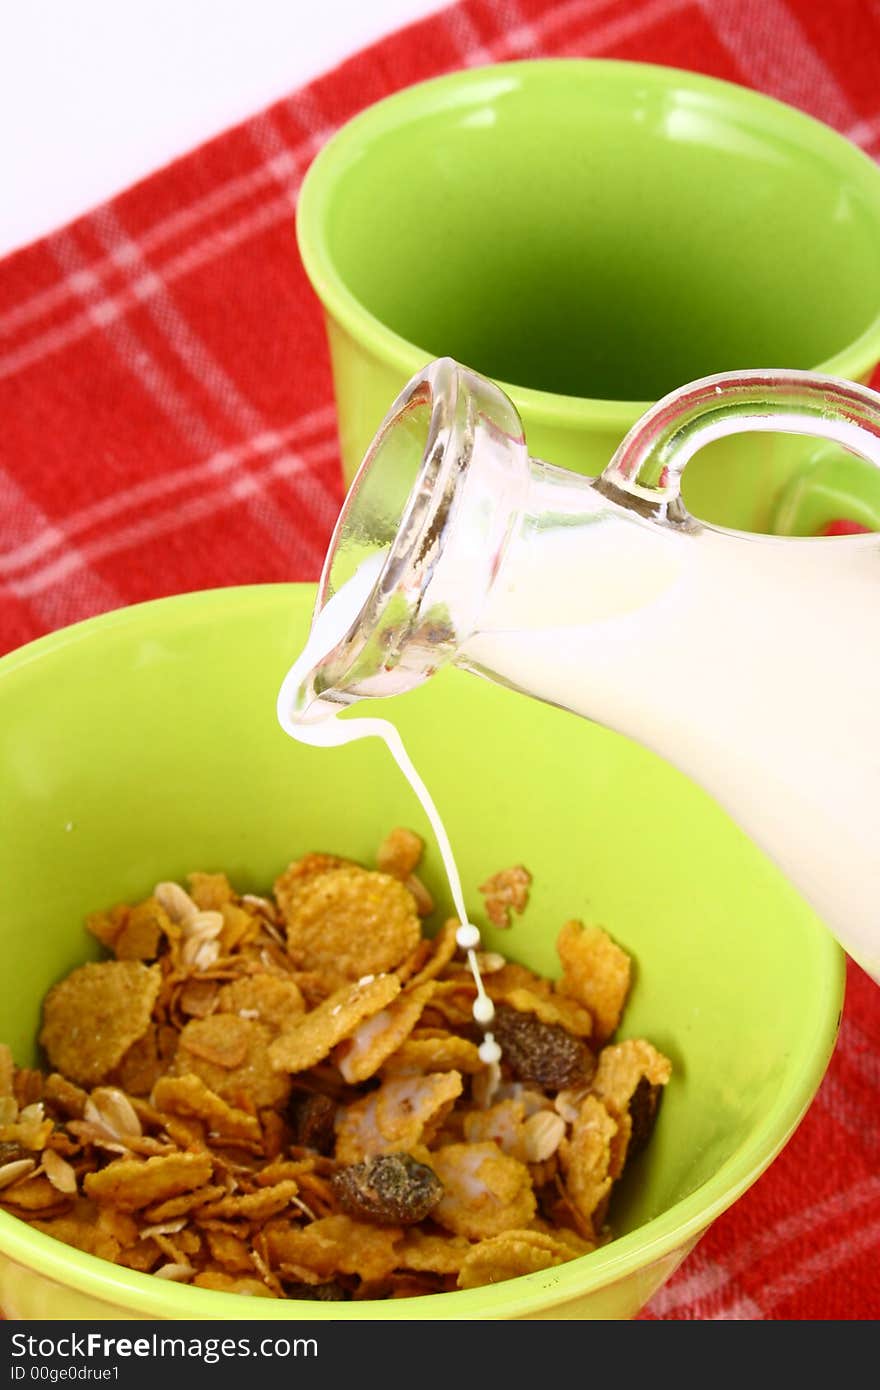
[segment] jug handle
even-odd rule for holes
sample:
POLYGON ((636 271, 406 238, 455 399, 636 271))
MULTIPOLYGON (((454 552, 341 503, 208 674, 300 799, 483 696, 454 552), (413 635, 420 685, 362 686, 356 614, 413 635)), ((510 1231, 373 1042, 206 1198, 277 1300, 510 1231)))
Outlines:
POLYGON ((835 442, 880 469, 880 394, 865 386, 821 374, 801 371, 770 369, 719 374, 702 378, 668 394, 647 411, 628 432, 597 482, 603 492, 640 499, 640 509, 662 520, 688 517, 680 498, 680 478, 687 463, 705 444, 729 435, 753 431, 774 431, 820 437, 835 442))

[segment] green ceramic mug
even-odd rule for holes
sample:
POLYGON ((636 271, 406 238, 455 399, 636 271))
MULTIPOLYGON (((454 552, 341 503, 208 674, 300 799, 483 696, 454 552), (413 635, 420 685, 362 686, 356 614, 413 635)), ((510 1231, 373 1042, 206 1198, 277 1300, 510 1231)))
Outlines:
MULTIPOLYGON (((337 400, 344 474, 350 480, 390 402, 408 378, 434 356, 449 355, 502 383, 521 412, 532 454, 589 474, 599 473, 623 435, 650 403, 678 385, 716 371, 765 367, 812 369, 864 381, 880 359, 880 170, 844 137, 790 107, 726 82, 650 65, 594 60, 542 60, 467 70, 412 87, 367 109, 343 128, 316 158, 304 182, 298 214, 298 240, 305 268, 325 308, 337 400)), ((711 444, 689 470, 686 502, 698 516, 742 529, 813 529, 831 516, 848 515, 880 527, 878 475, 798 438, 767 434, 711 444)))

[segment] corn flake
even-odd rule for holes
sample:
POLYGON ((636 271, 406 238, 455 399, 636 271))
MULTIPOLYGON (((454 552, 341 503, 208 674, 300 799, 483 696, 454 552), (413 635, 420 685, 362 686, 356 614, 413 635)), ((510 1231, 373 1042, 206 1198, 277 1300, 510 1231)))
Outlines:
POLYGON ((129 909, 112 942, 112 950, 118 959, 150 961, 156 958, 161 941, 172 931, 169 917, 153 897, 129 909))
POLYGON ((177 1077, 163 1077, 156 1083, 152 1097, 154 1105, 161 1111, 168 1111, 181 1116, 203 1120, 212 1134, 220 1137, 260 1143, 261 1133, 259 1122, 252 1114, 231 1106, 207 1086, 197 1074, 185 1074, 177 1077))
POLYGON ((615 1155, 615 1143, 618 1133, 618 1124, 598 1098, 589 1094, 584 1101, 572 1128, 570 1139, 563 1141, 559 1150, 568 1196, 575 1210, 588 1227, 592 1226, 597 1235, 602 1221, 613 1181, 612 1171, 615 1155))
POLYGON ((395 969, 418 944, 421 932, 415 901, 406 888, 389 875, 353 867, 338 869, 306 879, 286 914, 289 951, 296 965, 305 970, 317 970, 335 984, 395 969))
POLYGON ((341 1110, 337 1123, 336 1160, 348 1165, 381 1154, 405 1151, 410 1152, 421 1142, 429 1142, 432 1134, 462 1092, 462 1079, 459 1073, 451 1071, 434 1075, 394 1077, 384 1081, 377 1090, 341 1110))
POLYGON ((451 1033, 445 1033, 436 1037, 409 1037, 385 1061, 381 1069, 383 1076, 437 1072, 455 1070, 464 1074, 478 1074, 483 1068, 477 1044, 467 1039, 451 1033))
POLYGON ((338 1273, 356 1275, 365 1280, 379 1280, 387 1277, 397 1265, 396 1249, 404 1233, 397 1227, 368 1225, 341 1214, 320 1218, 300 1230, 291 1226, 283 1229, 270 1227, 267 1233, 267 1246, 273 1265, 290 1271, 304 1282, 312 1284, 323 1282, 338 1273))
POLYGON ((469 1112, 463 1117, 463 1131, 465 1139, 470 1145, 493 1141, 506 1154, 523 1162, 528 1162, 525 1127, 526 1122, 525 1105, 521 1099, 504 1099, 490 1107, 469 1112))
POLYGON ((301 890, 311 879, 336 869, 352 867, 352 862, 334 855, 322 853, 310 853, 297 860, 292 862, 276 880, 273 889, 275 899, 285 920, 294 906, 301 890))
POLYGON ((212 1174, 213 1160, 208 1153, 180 1152, 146 1159, 122 1158, 113 1161, 101 1170, 85 1175, 84 1182, 85 1194, 100 1204, 112 1205, 122 1212, 131 1212, 174 1196, 180 1193, 204 1186, 212 1174))
POLYGON ((411 985, 417 986, 439 976, 455 955, 457 948, 456 934, 459 924, 455 918, 446 921, 430 944, 431 948, 430 954, 425 963, 412 978, 411 985))
POLYGON ((215 1014, 203 1019, 193 1020, 182 1030, 170 1072, 172 1076, 195 1074, 213 1091, 232 1106, 251 1105, 257 1109, 283 1104, 289 1093, 289 1080, 270 1065, 270 1049, 273 1033, 261 1023, 232 1014, 215 1014))
POLYGON ((250 1193, 226 1195, 199 1208, 199 1218, 263 1220, 280 1213, 291 1204, 299 1189, 296 1181, 288 1180, 250 1193))
POLYGON ((348 1040, 342 1043, 336 1051, 335 1060, 345 1081, 354 1084, 365 1080, 376 1073, 382 1064, 408 1036, 416 1024, 434 989, 433 981, 401 993, 386 1009, 363 1021, 348 1040))
POLYGON ((537 994, 525 988, 520 987, 509 990, 504 996, 504 1002, 520 1012, 532 1013, 543 1023, 561 1026, 576 1036, 587 1037, 592 1033, 593 1025, 590 1013, 573 999, 562 994, 556 994, 549 997, 537 994))
POLYGON ((475 1288, 534 1273, 564 1263, 572 1258, 572 1251, 564 1243, 536 1230, 510 1230, 484 1240, 472 1249, 462 1263, 457 1282, 461 1289, 475 1288))
POLYGON ((335 1046, 354 1031, 362 1021, 381 1011, 400 993, 400 982, 394 974, 385 974, 344 985, 313 1010, 297 1020, 280 1035, 270 1048, 271 1065, 278 1071, 297 1073, 308 1069, 328 1056, 335 1046))
POLYGON ((138 960, 89 962, 73 972, 48 992, 43 1006, 43 1024, 39 1038, 54 1068, 75 1082, 85 1085, 97 1084, 119 1063, 126 1052, 149 1028, 151 1013, 160 989, 161 975, 158 966, 148 967, 138 960))
POLYGON ((221 1230, 207 1230, 206 1236, 210 1252, 214 1260, 226 1270, 234 1274, 253 1272, 253 1263, 248 1245, 240 1237, 221 1230))
POLYGON ((483 1239, 506 1230, 526 1226, 535 1215, 536 1201, 528 1168, 516 1159, 507 1155, 493 1142, 452 1144, 432 1153, 431 1164, 444 1187, 444 1195, 432 1211, 432 1220, 456 1234, 472 1239, 483 1239))
POLYGON ((221 911, 226 904, 233 902, 235 896, 227 876, 223 873, 194 872, 187 875, 190 896, 200 911, 221 911))
POLYGON ((519 865, 501 871, 493 875, 480 885, 479 891, 483 894, 487 916, 492 924, 500 928, 509 928, 511 924, 511 912, 522 914, 527 906, 532 877, 528 870, 519 865))
POLYGON ((377 856, 377 866, 380 871, 404 882, 413 874, 421 859, 424 846, 422 839, 414 832, 402 827, 397 827, 391 831, 381 843, 377 856))
POLYGON ((217 1008, 219 1013, 235 1013, 247 1018, 254 1018, 275 1030, 282 1030, 293 1020, 305 1013, 306 1007, 301 990, 294 981, 265 973, 261 973, 240 979, 225 985, 220 992, 217 1008))
POLYGON ((457 1274, 469 1252, 473 1249, 471 1242, 461 1236, 439 1235, 427 1233, 416 1227, 409 1229, 397 1252, 398 1266, 408 1270, 446 1275, 457 1274))
POLYGON ((34 1220, 33 1224, 35 1228, 52 1237, 87 1253, 109 1261, 116 1261, 121 1248, 119 1240, 96 1226, 93 1213, 87 1211, 82 1214, 73 1213, 57 1216, 47 1220, 34 1220))
POLYGON ((594 1020, 596 1038, 601 1042, 611 1036, 618 1026, 630 987, 631 965, 629 956, 598 926, 585 926, 579 921, 570 921, 561 929, 557 942, 557 949, 563 968, 559 991, 572 997, 589 1010, 594 1020))

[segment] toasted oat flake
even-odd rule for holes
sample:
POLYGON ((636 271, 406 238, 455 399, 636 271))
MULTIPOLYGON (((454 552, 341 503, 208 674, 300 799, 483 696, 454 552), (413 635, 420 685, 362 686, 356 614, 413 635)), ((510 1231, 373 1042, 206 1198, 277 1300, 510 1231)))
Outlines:
POLYGON ((184 1282, 192 1277, 194 1270, 189 1264, 169 1262, 156 1268, 152 1271, 154 1277, 175 1282, 184 1282))
POLYGON ((525 1161, 531 1164, 543 1163, 556 1152, 565 1134, 566 1127, 565 1122, 559 1114, 551 1111, 540 1111, 529 1117, 524 1125, 525 1161))
POLYGON ((182 886, 175 882, 165 881, 157 884, 153 891, 153 896, 174 923, 185 925, 198 915, 199 909, 195 902, 182 886))
POLYGON ((143 1133, 140 1121, 135 1110, 127 1096, 116 1087, 99 1087, 92 1091, 85 1103, 83 1118, 88 1122, 105 1129, 110 1136, 122 1140, 126 1138, 139 1136, 143 1133))
POLYGON ((34 1171, 36 1167, 36 1160, 29 1158, 19 1158, 0 1165, 0 1189, 4 1189, 9 1187, 34 1171))
POLYGON ((53 1187, 64 1194, 74 1194, 77 1190, 77 1184, 76 1173, 72 1165, 51 1149, 46 1149, 42 1155, 42 1168, 53 1187))

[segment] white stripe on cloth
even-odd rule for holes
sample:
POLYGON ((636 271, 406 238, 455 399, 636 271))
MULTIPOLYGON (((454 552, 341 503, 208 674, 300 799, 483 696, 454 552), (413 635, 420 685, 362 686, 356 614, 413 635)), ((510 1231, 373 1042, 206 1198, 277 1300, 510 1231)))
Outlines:
MULTIPOLYGON (((145 307, 168 347, 188 375, 219 407, 236 428, 250 435, 268 432, 269 424, 209 349, 176 304, 167 286, 154 274, 135 242, 129 237, 111 204, 95 212, 92 220, 98 238, 118 263, 128 268, 130 274, 141 283, 147 275, 158 282, 145 307)), ((296 555, 303 543, 303 531, 312 529, 298 525, 274 502, 268 492, 255 497, 250 508, 282 554, 296 555)), ((325 487, 321 473, 303 477, 303 490, 299 499, 323 530, 328 530, 337 514, 336 497, 325 487)))
MULTIPOLYGON (((49 590, 83 568, 131 547, 140 546, 199 523, 242 504, 249 505, 264 497, 267 486, 274 482, 300 477, 318 466, 332 461, 336 456, 336 443, 331 441, 299 454, 285 452, 265 466, 225 482, 223 486, 172 506, 162 512, 99 536, 74 551, 68 550, 24 577, 12 577, 4 581, 4 589, 18 597, 27 599, 49 590)), ((320 561, 324 550, 316 550, 320 561)))
POLYGON ((840 129, 853 126, 859 115, 784 0, 726 0, 722 7, 709 0, 698 0, 710 25, 721 43, 728 49, 743 73, 753 85, 776 98, 807 110, 819 118, 840 129))
MULTIPOLYGON (((234 447, 222 449, 204 462, 153 476, 109 495, 55 521, 53 525, 36 521, 25 529, 32 539, 9 547, 0 556, 0 575, 13 574, 38 562, 54 549, 64 549, 71 545, 74 537, 96 526, 117 520, 121 514, 233 472, 250 457, 264 457, 286 448, 297 438, 302 442, 314 431, 320 437, 310 443, 326 443, 332 450, 332 441, 327 438, 335 423, 335 408, 329 404, 280 429, 262 432, 234 447)), ((8 529, 9 538, 18 540, 24 529, 17 524, 8 529)))
MULTIPOLYGON (((593 56, 685 9, 693 8, 697 0, 642 0, 637 4, 628 4, 622 12, 582 31, 557 50, 554 56, 593 56)), ((536 23, 522 26, 506 35, 501 35, 495 47, 499 58, 509 58, 534 49, 536 32, 543 38, 552 30, 592 18, 611 7, 609 0, 574 0, 571 4, 561 6, 546 16, 546 23, 536 23)))
MULTIPOLYGON (((121 606, 123 598, 112 584, 90 571, 86 558, 76 550, 70 552, 76 559, 77 576, 74 582, 65 588, 28 596, 30 606, 44 627, 50 630, 66 625, 88 614, 121 606)), ((54 524, 23 490, 16 480, 0 466, 0 542, 7 536, 54 534, 56 529, 54 524)))
MULTIPOLYGON (((159 268, 155 277, 99 301, 89 311, 78 313, 66 323, 60 324, 0 356, 0 379, 10 376, 77 341, 91 332, 96 325, 103 327, 121 318, 133 308, 143 303, 156 287, 155 280, 167 287, 179 278, 201 268, 237 245, 291 217, 289 198, 275 198, 230 227, 210 233, 198 243, 183 250, 159 268)), ((97 277, 83 274, 69 276, 69 283, 81 301, 98 285, 97 277)))
POLYGON ((442 12, 442 22, 455 48, 462 67, 485 66, 496 61, 494 50, 484 46, 466 8, 460 5, 454 5, 442 12))
MULTIPOLYGON (((825 1247, 821 1250, 803 1257, 772 1282, 763 1284, 760 1293, 761 1305, 764 1318, 781 1302, 832 1273, 855 1256, 875 1250, 880 1254, 880 1219, 869 1223, 848 1234, 846 1240, 825 1247)), ((726 1318, 728 1304, 713 1314, 714 1319, 726 1318)))
MULTIPOLYGON (((837 1074, 827 1077, 812 1104, 820 1110, 824 1110, 836 1124, 855 1140, 870 1157, 880 1161, 880 1129, 877 1122, 876 1090, 874 1095, 875 1103, 873 1114, 865 1102, 865 1088, 861 1087, 852 1093, 837 1074)), ((847 1050, 847 1057, 851 1058, 855 1050, 851 1045, 847 1050)))
MULTIPOLYGON (((107 322, 103 303, 94 291, 82 294, 89 312, 101 328, 121 364, 132 373, 198 459, 216 454, 222 447, 222 441, 216 436, 198 411, 178 388, 171 376, 148 351, 129 323, 121 318, 107 322)), ((283 543, 287 546, 292 568, 302 562, 315 565, 323 558, 320 543, 308 533, 284 527, 283 543)), ((49 239, 49 245, 64 271, 71 273, 81 268, 82 257, 71 232, 62 232, 49 239)), ((277 543, 273 518, 261 516, 249 500, 247 504, 254 521, 273 543, 277 543)), ((219 388, 217 381, 209 375, 203 383, 213 395, 219 388)), ((163 293, 165 286, 159 281, 159 286, 163 293)))
POLYGON ((872 150, 880 139, 880 111, 875 116, 861 119, 844 132, 848 139, 858 144, 868 151, 872 150))
MULTIPOLYGON (((150 254, 175 237, 224 211, 235 203, 245 200, 265 187, 294 175, 298 177, 301 165, 307 165, 317 150, 334 132, 331 127, 310 136, 297 147, 298 155, 285 151, 246 173, 232 177, 200 197, 168 214, 138 235, 138 242, 145 254, 150 254)), ((69 277, 37 293, 0 315, 0 335, 7 334, 36 318, 51 312, 67 301, 78 297, 73 277, 69 277)), ((87 286, 95 284, 112 270, 112 259, 102 257, 86 262, 80 274, 87 286)))
POLYGON ((712 1306, 713 1298, 733 1285, 729 1296, 732 1303, 743 1296, 738 1282, 754 1265, 793 1242, 837 1223, 844 1217, 876 1202, 880 1196, 880 1176, 867 1179, 816 1203, 796 1211, 767 1227, 750 1240, 743 1241, 730 1251, 723 1262, 709 1258, 700 1246, 689 1256, 680 1273, 654 1295, 649 1305, 651 1311, 661 1317, 683 1307, 712 1306))

